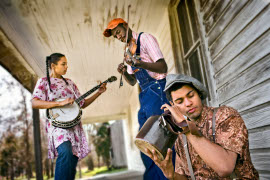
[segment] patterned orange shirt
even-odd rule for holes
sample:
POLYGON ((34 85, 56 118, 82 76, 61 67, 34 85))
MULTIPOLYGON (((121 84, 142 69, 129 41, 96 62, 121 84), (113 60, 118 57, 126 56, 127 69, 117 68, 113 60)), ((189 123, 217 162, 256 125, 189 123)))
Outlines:
MULTIPOLYGON (((230 107, 224 106, 219 107, 215 117, 216 117, 216 122, 215 129, 216 133, 215 138, 215 143, 227 150, 237 153, 237 159, 235 167, 233 174, 236 179, 250 179, 254 180, 259 179, 258 173, 252 164, 249 149, 248 132, 243 120, 238 112, 234 109, 230 107)), ((229 176, 231 177, 223 178, 219 177, 217 173, 202 160, 201 158, 189 142, 188 143, 189 152, 194 174, 196 179, 232 179, 233 175, 229 176)), ((213 142, 212 127, 213 107, 204 106, 203 109, 201 118, 196 122, 197 126, 200 130, 205 138, 213 142)), ((176 172, 182 175, 186 175, 190 180, 190 174, 188 168, 187 161, 184 149, 182 135, 180 135, 176 141, 175 145, 177 154, 176 158, 175 169, 176 172)))

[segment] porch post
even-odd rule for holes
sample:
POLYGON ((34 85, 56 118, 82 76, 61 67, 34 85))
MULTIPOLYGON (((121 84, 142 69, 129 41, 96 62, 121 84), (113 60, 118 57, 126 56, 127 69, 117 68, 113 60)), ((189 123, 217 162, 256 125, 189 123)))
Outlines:
MULTIPOLYGON (((36 175, 36 179, 39 180, 43 180, 43 176, 42 159, 41 143, 40 132, 40 124, 39 109, 33 109, 33 129, 34 141, 35 159, 36 175)), ((34 88, 35 83, 34 78, 32 78, 32 90, 33 92, 34 88)))

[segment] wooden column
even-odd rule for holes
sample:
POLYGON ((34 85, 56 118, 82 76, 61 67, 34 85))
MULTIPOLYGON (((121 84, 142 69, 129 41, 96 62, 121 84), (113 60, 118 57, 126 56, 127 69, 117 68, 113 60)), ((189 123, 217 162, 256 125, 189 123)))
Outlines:
MULTIPOLYGON (((35 159, 36 177, 37 180, 43 180, 43 175, 42 158, 42 149, 41 145, 40 128, 40 124, 39 109, 33 109, 33 129, 34 141, 35 159)), ((33 77, 32 82, 32 89, 34 89, 35 82, 36 82, 33 77)))

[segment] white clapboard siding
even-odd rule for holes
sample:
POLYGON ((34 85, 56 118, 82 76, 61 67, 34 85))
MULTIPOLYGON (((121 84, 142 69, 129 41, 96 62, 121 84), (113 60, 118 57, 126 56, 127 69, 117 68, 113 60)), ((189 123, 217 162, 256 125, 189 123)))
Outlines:
POLYGON ((250 149, 269 149, 270 147, 270 128, 269 126, 267 127, 261 127, 253 130, 249 130, 249 135, 250 149))
POLYGON ((205 26, 206 32, 207 33, 209 33, 210 29, 214 26, 217 21, 218 23, 218 18, 222 17, 221 15, 223 12, 228 6, 231 2, 231 0, 219 0, 219 1, 211 11, 207 12, 206 11, 204 15, 203 16, 203 22, 205 26))
MULTIPOLYGON (((221 69, 226 65, 242 51, 247 47, 265 32, 270 28, 269 18, 270 16, 270 6, 267 6, 267 8, 264 8, 255 19, 254 19, 230 42, 229 42, 215 58, 213 63, 215 72, 217 72, 221 69)), ((213 49, 217 48, 218 44, 214 44, 216 45, 210 48, 213 49)), ((226 41, 226 37, 225 39, 221 40, 221 42, 222 42, 226 41)), ((236 25, 231 28, 237 28, 237 23, 236 25)), ((212 56, 213 57, 215 56, 215 52, 212 56)), ((241 21, 239 21, 240 25, 241 21)))
POLYGON ((259 178, 261 179, 269 179, 270 177, 269 172, 270 162, 270 158, 269 153, 270 155, 270 150, 268 149, 255 149, 250 151, 251 153, 251 160, 255 159, 258 161, 254 161, 254 167, 255 165, 257 169, 262 177, 259 178), (268 168, 268 172, 267 170, 268 168))
MULTIPOLYGON (((206 26, 206 32, 208 33, 209 39, 209 45, 211 46, 213 43, 223 32, 231 22, 234 17, 235 19, 235 14, 239 12, 245 6, 247 2, 247 0, 242 0, 240 1, 233 1, 229 4, 228 2, 228 6, 226 6, 225 12, 222 12, 222 14, 218 13, 221 15, 218 20, 215 22, 213 21, 213 27, 211 26, 212 24, 211 24, 208 26, 206 26)), ((211 50, 213 51, 210 50, 210 52, 215 51, 215 49, 211 50)))
POLYGON ((228 7, 226 12, 219 21, 220 24, 217 23, 209 35, 209 44, 211 45, 210 49, 211 55, 213 59, 224 47, 226 45, 254 18, 256 17, 267 4, 265 1, 247 1, 249 2, 243 0, 239 1, 235 1, 228 7), (212 42, 216 39, 214 43, 212 42), (239 4, 234 4, 234 3, 238 3, 239 4))
POLYGON ((269 30, 261 36, 248 47, 231 62, 215 75, 218 90, 222 85, 226 83, 230 80, 236 77, 236 75, 243 71, 253 64, 260 60, 269 53, 270 45, 270 32, 269 30), (230 72, 234 72, 233 74, 230 72))
MULTIPOLYGON (((244 72, 238 73, 238 71, 233 72, 239 75, 227 83, 219 89, 218 90, 219 98, 220 102, 223 102, 238 95, 244 91, 251 88, 256 85, 265 81, 270 78, 270 72, 269 74, 270 66, 270 52, 269 54, 260 60, 253 64, 248 68, 243 71, 244 72)), ((250 59, 245 59, 248 60, 250 59)))
POLYGON ((260 175, 260 179, 270 179, 270 86, 270 25, 269 21, 270 17, 270 2, 266 0, 227 0, 214 2, 209 0, 200 0, 199 17, 203 22, 207 44, 208 54, 214 70, 213 77, 216 83, 214 88, 217 93, 219 105, 227 105, 233 107, 239 111, 249 131, 249 141, 252 161, 255 167, 258 171, 260 175))
MULTIPOLYGON (((270 93, 267 92, 269 92, 270 84, 270 79, 268 79, 268 80, 253 87, 254 88, 249 89, 235 97, 234 97, 231 99, 220 104, 222 105, 226 105, 231 106, 235 108, 240 112, 251 108, 270 101, 270 93)), ((255 73, 254 76, 256 76, 255 73)))
POLYGON ((245 111, 242 111, 241 114, 242 117, 245 121, 245 123, 248 129, 252 129, 254 128, 261 127, 269 125, 270 109, 270 102, 267 102, 267 103, 259 105, 245 111))

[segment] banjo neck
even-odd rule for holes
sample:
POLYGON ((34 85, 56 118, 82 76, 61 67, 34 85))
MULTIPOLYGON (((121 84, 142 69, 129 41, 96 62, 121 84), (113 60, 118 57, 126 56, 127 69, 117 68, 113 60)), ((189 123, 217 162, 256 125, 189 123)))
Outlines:
MULTIPOLYGON (((117 80, 118 79, 114 76, 112 76, 103 82, 99 85, 96 86, 75 100, 76 103, 75 103, 61 107, 56 107, 49 109, 47 109, 47 114, 46 112, 47 118, 52 120, 52 125, 56 127, 63 128, 65 129, 73 127, 80 123, 81 115, 82 117, 82 111, 79 105, 80 102, 86 97, 98 89, 103 84, 108 82, 112 82, 117 80)), ((63 99, 62 100, 61 98, 56 101, 62 101, 63 99)), ((73 91, 74 95, 75 93, 72 87, 71 87, 73 91)))
POLYGON ((95 91, 100 88, 101 85, 105 83, 109 82, 109 79, 103 82, 99 85, 96 86, 85 93, 81 96, 74 101, 79 104, 80 102, 95 91))

